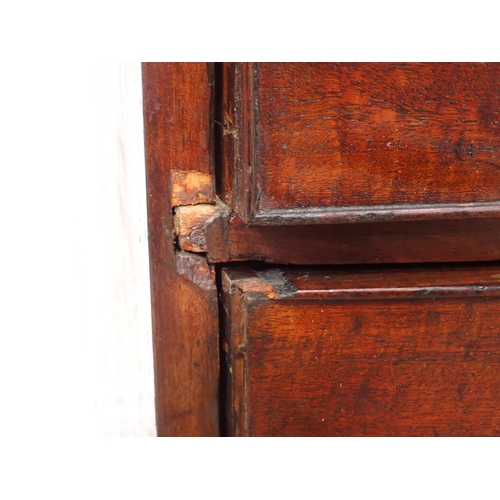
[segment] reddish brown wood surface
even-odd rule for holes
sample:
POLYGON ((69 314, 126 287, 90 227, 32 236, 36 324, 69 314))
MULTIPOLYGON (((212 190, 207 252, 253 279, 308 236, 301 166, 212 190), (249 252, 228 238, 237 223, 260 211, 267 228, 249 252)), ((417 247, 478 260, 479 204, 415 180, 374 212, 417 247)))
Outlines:
POLYGON ((288 226, 248 226, 238 217, 231 214, 210 221, 206 228, 206 250, 209 260, 216 262, 226 262, 244 260, 259 260, 269 262, 307 265, 396 263, 488 261, 500 260, 500 224, 498 219, 468 219, 452 221, 416 221, 384 223, 288 226))
POLYGON ((236 435, 265 436, 461 436, 500 435, 500 267, 496 265, 477 266, 348 269, 284 268, 255 271, 245 266, 225 270, 223 274, 227 361, 229 375, 227 406, 230 433, 236 435))
POLYGON ((310 267, 255 270, 237 265, 223 272, 225 354, 223 388, 227 388, 222 426, 234 435, 500 435, 499 333, 500 269, 495 265, 442 267, 444 262, 500 260, 499 64, 459 64, 240 64, 146 63, 143 68, 156 394, 159 436, 210 436, 219 434, 219 310, 214 263, 247 260, 306 265, 310 267), (439 261, 434 267, 318 268, 315 264, 377 264, 439 261), (241 217, 215 199, 216 186, 218 193, 241 217))
POLYGON ((221 104, 219 114, 223 129, 221 197, 245 220, 258 224, 290 224, 482 217, 500 214, 500 64, 464 63, 349 64, 345 63, 246 63, 241 65, 224 65, 221 71, 221 104))
POLYGON ((199 255, 174 251, 174 237, 172 223, 172 204, 210 203, 214 201, 214 189, 212 159, 211 118, 213 78, 210 66, 204 63, 144 63, 143 68, 144 110, 146 146, 149 237, 151 270, 157 427, 159 436, 213 436, 219 433, 218 410, 219 359, 218 348, 218 308, 214 269, 199 255))
POLYGON ((181 249, 188 251, 206 253, 208 260, 214 263, 247 260, 258 260, 267 262, 309 265, 346 264, 489 261, 500 260, 500 225, 497 219, 468 219, 452 221, 413 221, 381 223, 289 226, 248 226, 224 204, 219 202, 215 205, 204 204, 177 207, 175 215, 177 241, 181 249))

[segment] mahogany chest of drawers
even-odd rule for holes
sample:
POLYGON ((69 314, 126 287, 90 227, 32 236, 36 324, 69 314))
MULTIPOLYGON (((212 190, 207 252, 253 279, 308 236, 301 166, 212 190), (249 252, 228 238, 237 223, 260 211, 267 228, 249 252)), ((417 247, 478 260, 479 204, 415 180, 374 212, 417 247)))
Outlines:
POLYGON ((157 419, 159 436, 457 436, 500 435, 500 266, 496 263, 500 258, 500 64, 446 63, 147 63, 143 65, 157 419))

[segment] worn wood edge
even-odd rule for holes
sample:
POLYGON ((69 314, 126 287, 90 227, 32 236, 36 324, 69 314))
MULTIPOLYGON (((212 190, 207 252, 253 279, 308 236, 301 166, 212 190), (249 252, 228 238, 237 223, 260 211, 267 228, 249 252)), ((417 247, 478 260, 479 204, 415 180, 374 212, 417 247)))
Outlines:
POLYGON ((227 143, 227 149, 231 152, 227 155, 222 155, 223 171, 232 171, 230 193, 223 189, 219 194, 244 221, 251 219, 253 200, 255 189, 254 171, 255 159, 255 119, 254 92, 254 63, 246 62, 234 62, 232 63, 222 63, 225 67, 224 71, 225 81, 219 83, 232 88, 225 93, 235 96, 231 102, 223 95, 222 109, 227 110, 221 114, 219 124, 222 128, 222 140, 227 143))
MULTIPOLYGON (((227 425, 227 435, 233 437, 243 437, 249 435, 249 425, 248 398, 249 382, 248 378, 249 368, 249 362, 247 354, 248 340, 248 331, 247 298, 239 286, 231 280, 226 269, 221 270, 222 278, 222 300, 224 315, 224 327, 222 347, 225 357, 225 368, 227 377, 225 414, 227 425)), ((252 273, 251 268, 244 268, 244 272, 252 273)))
MULTIPOLYGON (((255 270, 247 266, 236 269, 226 269, 224 285, 228 289, 236 290, 247 297, 272 300, 315 300, 320 299, 341 301, 346 300, 412 299, 434 299, 454 297, 493 297, 500 296, 500 278, 497 284, 466 283, 462 285, 432 285, 404 286, 392 285, 385 287, 326 288, 310 290, 299 289, 278 266, 263 270, 255 270)), ((395 273, 412 269, 413 268, 403 267, 386 269, 387 274, 395 273)))
POLYGON ((208 252, 207 241, 207 233, 213 222, 217 219, 221 219, 226 220, 231 212, 228 206, 218 199, 216 204, 203 204, 188 206, 178 206, 174 208, 174 229, 179 248, 186 251, 204 253, 208 252))
POLYGON ((175 251, 172 210, 175 203, 215 203, 215 185, 213 171, 212 115, 213 111, 213 73, 210 63, 142 63, 143 87, 150 260, 157 433, 161 436, 219 436, 219 335, 218 298, 214 267, 199 256, 175 251), (186 127, 186 112, 194 127, 188 131, 186 127))
POLYGON ((245 222, 251 219, 253 214, 253 203, 255 195, 255 159, 256 155, 255 148, 255 117, 254 94, 254 84, 253 80, 254 70, 254 63, 245 62, 236 64, 236 90, 238 110, 238 126, 235 137, 238 142, 238 157, 236 158, 235 173, 234 177, 235 181, 235 189, 238 194, 237 200, 241 200, 237 205, 236 211, 245 222))
POLYGON ((227 268, 223 269, 223 285, 227 290, 231 290, 241 294, 246 298, 268 299, 273 300, 293 297, 298 291, 297 287, 287 279, 283 272, 278 268, 273 268, 262 270, 255 270, 248 266, 243 266, 236 268, 227 268))
POLYGON ((213 265, 209 264, 205 258, 197 254, 183 251, 176 251, 176 268, 178 276, 182 276, 192 283, 204 290, 209 291, 217 291, 215 272, 215 269, 213 265))
POLYGON ((441 220, 475 218, 500 218, 500 201, 496 202, 491 202, 463 204, 421 205, 381 206, 350 208, 318 207, 304 208, 296 208, 259 212, 249 221, 249 225, 291 225, 357 223, 368 222, 385 222, 423 220, 441 220))
MULTIPOLYGON (((227 373, 226 422, 228 435, 236 437, 248 437, 250 432, 249 389, 250 389, 248 348, 249 344, 248 329, 248 312, 256 298, 260 303, 262 299, 274 299, 276 295, 276 289, 269 276, 268 283, 259 275, 259 271, 254 271, 251 267, 243 265, 235 268, 225 268, 221 269, 222 281, 222 300, 224 316, 223 350, 226 356, 225 369, 227 373)), ((275 269, 267 272, 275 273, 275 269)))

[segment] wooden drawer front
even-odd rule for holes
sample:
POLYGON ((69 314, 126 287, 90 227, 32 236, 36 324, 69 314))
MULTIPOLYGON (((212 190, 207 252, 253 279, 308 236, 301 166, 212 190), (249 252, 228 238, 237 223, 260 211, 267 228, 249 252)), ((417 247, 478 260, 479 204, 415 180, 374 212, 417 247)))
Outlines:
POLYGON ((223 71, 223 105, 218 117, 224 128, 223 145, 222 197, 248 222, 259 224, 295 224, 406 219, 480 217, 499 213, 500 187, 500 64, 442 63, 419 64, 275 63, 246 63, 239 65, 225 65, 223 71))
POLYGON ((461 267, 445 269, 400 268, 361 271, 271 269, 266 271, 255 271, 247 267, 226 269, 223 274, 228 379, 227 414, 229 433, 233 435, 266 436, 419 436, 500 435, 500 270, 499 266, 461 267))

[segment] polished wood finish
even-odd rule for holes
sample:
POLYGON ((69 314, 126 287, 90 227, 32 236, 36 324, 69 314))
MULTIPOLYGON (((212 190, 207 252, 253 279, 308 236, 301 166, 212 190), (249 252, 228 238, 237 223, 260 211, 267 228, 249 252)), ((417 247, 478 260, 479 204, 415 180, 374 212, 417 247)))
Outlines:
POLYGON ((217 188, 221 196, 247 223, 262 225, 365 222, 422 219, 455 219, 500 216, 500 65, 477 63, 329 64, 323 63, 230 63, 219 68, 221 101, 217 114, 221 129, 221 179, 217 188))
POLYGON ((143 68, 144 113, 147 173, 149 236, 151 270, 157 427, 159 436, 214 436, 219 434, 218 397, 219 372, 218 303, 214 268, 202 257, 193 253, 175 251, 172 214, 174 204, 214 203, 215 187, 213 177, 212 104, 213 74, 211 66, 204 63, 144 63, 143 68))
POLYGON ((164 436, 265 435, 500 435, 500 325, 500 267, 485 261, 500 261, 499 64, 360 64, 146 63, 143 70, 156 393, 158 434, 164 436))
POLYGON ((481 266, 358 268, 276 268, 257 270, 243 266, 223 270, 223 297, 226 326, 225 348, 229 375, 227 402, 230 435, 247 436, 455 436, 500 435, 500 322, 500 267, 494 264, 481 266))

